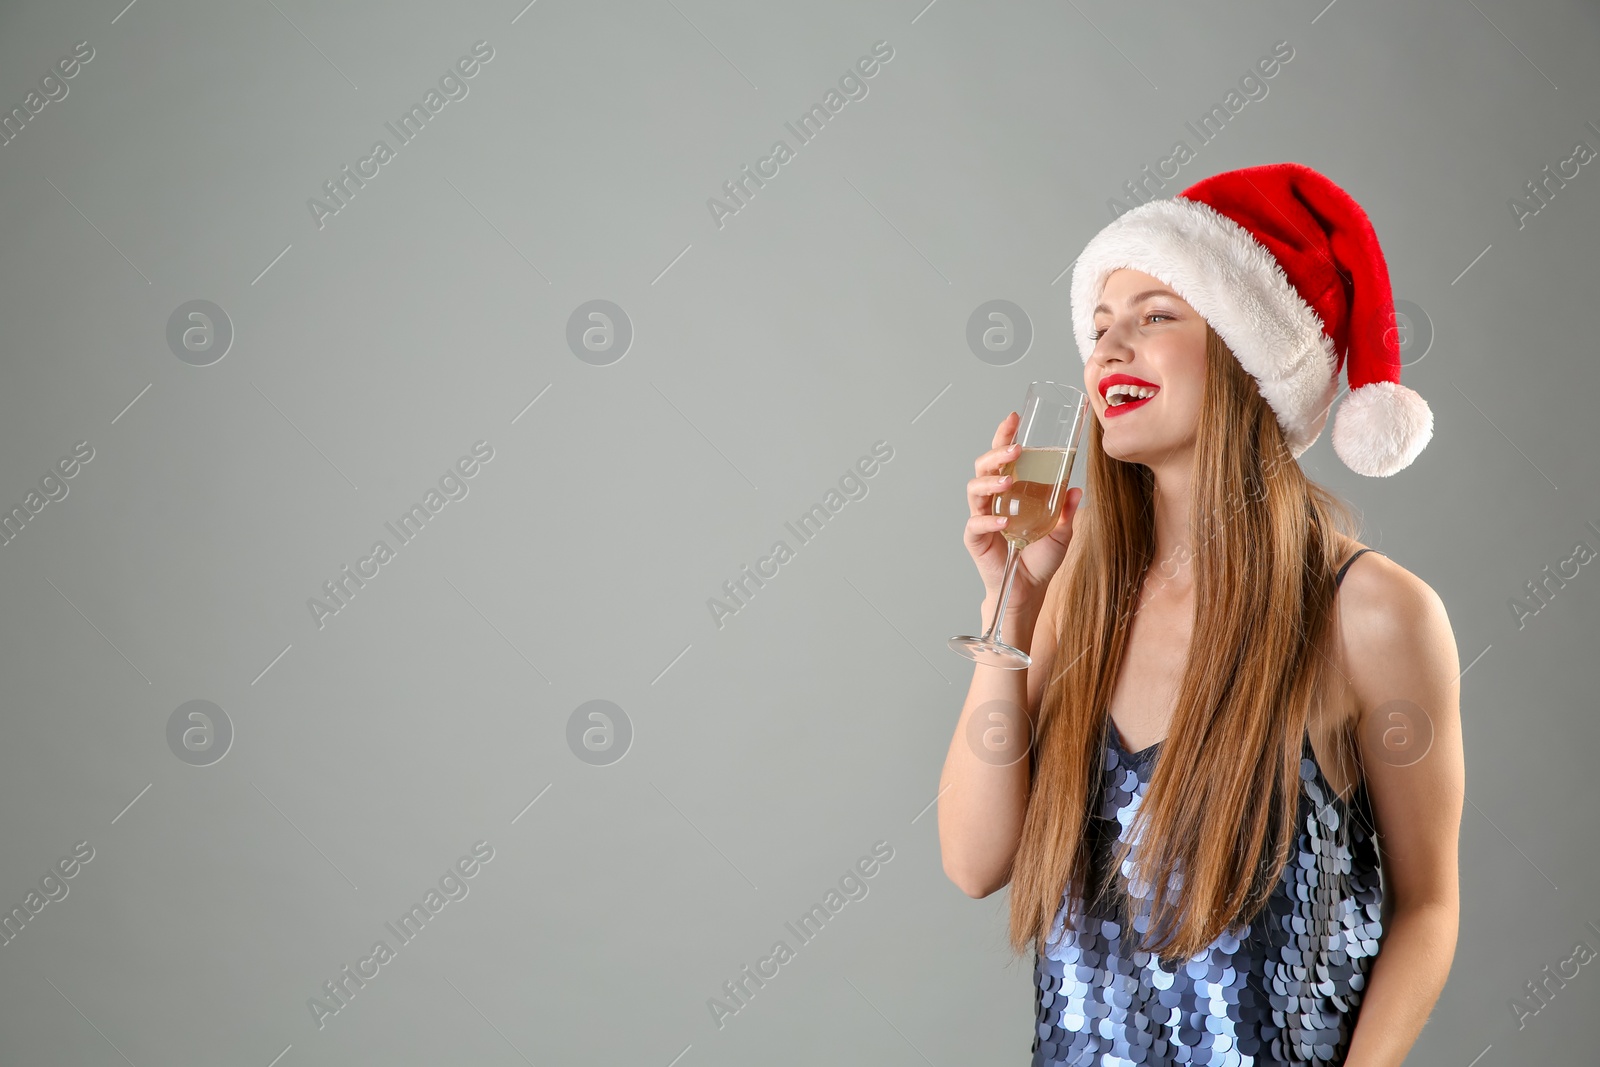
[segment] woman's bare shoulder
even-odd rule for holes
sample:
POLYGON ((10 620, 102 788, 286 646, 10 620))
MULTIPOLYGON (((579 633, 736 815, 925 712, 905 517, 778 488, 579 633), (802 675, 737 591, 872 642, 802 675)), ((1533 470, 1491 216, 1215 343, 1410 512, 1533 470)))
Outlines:
POLYGON ((1370 547, 1352 539, 1346 539, 1341 561, 1350 565, 1340 586, 1339 599, 1346 606, 1362 605, 1370 609, 1403 608, 1409 603, 1437 599, 1437 594, 1425 581, 1378 548, 1352 559, 1361 550, 1370 547))
POLYGON ((1337 613, 1345 671, 1357 690, 1367 696, 1363 703, 1369 707, 1375 698, 1391 689, 1407 669, 1400 661, 1422 657, 1439 662, 1455 657, 1454 637, 1442 599, 1428 583, 1379 550, 1361 555, 1350 566, 1337 594, 1337 613))

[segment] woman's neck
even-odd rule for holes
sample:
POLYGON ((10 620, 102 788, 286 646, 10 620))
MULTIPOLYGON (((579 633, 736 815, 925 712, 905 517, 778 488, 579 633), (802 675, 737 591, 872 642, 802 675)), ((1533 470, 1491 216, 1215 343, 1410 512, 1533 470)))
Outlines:
POLYGON ((1192 562, 1197 550, 1190 527, 1190 508, 1192 488, 1190 475, 1192 455, 1187 450, 1183 454, 1151 468, 1154 475, 1153 500, 1154 559, 1149 574, 1164 587, 1181 596, 1192 588, 1192 562))

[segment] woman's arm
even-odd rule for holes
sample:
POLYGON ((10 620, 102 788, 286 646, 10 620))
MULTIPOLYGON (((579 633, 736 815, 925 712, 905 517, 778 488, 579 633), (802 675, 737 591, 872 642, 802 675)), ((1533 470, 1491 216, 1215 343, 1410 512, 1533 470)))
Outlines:
MULTIPOLYGON (((1015 614, 1008 608, 1001 638, 1015 647, 1028 649, 1034 665, 1025 671, 977 664, 941 773, 937 815, 943 869, 954 884, 970 897, 984 898, 1008 884, 1030 792, 1030 756, 1035 718, 1045 677, 1053 659, 1055 632, 1049 611, 1023 605, 1015 614)), ((986 600, 979 611, 984 627, 992 617, 994 604, 986 600)))
POLYGON ((1343 668, 1358 700, 1357 736, 1377 826, 1386 894, 1383 938, 1367 982, 1346 1062, 1347 1067, 1400 1067, 1444 988, 1454 955, 1459 921, 1458 839, 1464 796, 1464 759, 1459 704, 1459 660, 1446 610, 1434 590, 1403 568, 1374 553, 1376 566, 1351 570, 1341 592, 1340 627, 1344 645, 1343 668))

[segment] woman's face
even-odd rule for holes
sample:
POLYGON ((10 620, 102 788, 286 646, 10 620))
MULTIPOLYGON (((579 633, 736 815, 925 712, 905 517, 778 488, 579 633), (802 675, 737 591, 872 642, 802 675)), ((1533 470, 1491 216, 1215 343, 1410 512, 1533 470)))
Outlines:
POLYGON ((1110 274, 1093 317, 1095 346, 1085 369, 1086 390, 1101 426, 1104 452, 1117 460, 1149 464, 1159 462, 1194 445, 1205 381, 1206 321, 1158 278, 1125 267, 1110 274), (1120 383, 1136 385, 1140 388, 1125 396, 1106 396, 1107 389, 1120 383), (1148 400, 1136 399, 1155 390, 1148 400))

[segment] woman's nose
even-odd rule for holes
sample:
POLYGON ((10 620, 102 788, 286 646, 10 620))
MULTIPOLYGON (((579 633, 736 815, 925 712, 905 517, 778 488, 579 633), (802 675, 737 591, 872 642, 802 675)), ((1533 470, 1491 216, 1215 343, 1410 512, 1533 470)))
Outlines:
POLYGON ((1097 343, 1091 358, 1103 365, 1109 362, 1119 362, 1126 361, 1132 354, 1115 330, 1108 330, 1097 343))

